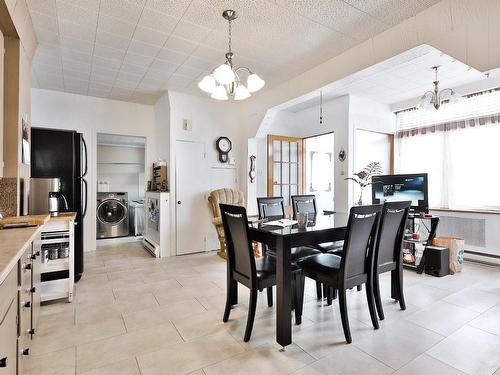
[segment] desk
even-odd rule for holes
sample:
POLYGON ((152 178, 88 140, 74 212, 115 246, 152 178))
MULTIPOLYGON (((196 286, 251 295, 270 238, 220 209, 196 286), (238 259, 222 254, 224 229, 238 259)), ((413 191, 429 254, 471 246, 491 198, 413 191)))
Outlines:
POLYGON ((277 326, 276 341, 283 347, 292 344, 291 305, 291 283, 292 279, 291 266, 291 249, 296 247, 343 240, 345 236, 348 217, 346 214, 324 215, 318 214, 314 220, 309 222, 307 228, 303 229, 299 229, 296 225, 284 228, 265 225, 261 223, 250 225, 249 232, 250 240, 260 242, 276 249, 276 279, 277 285, 276 322, 277 326))

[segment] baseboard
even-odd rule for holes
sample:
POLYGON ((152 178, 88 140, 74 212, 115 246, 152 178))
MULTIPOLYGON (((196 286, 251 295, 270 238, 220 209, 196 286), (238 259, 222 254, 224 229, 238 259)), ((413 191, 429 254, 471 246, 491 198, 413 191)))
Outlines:
POLYGON ((474 251, 465 250, 464 255, 464 260, 467 261, 495 267, 500 267, 500 256, 494 254, 482 253, 474 251))

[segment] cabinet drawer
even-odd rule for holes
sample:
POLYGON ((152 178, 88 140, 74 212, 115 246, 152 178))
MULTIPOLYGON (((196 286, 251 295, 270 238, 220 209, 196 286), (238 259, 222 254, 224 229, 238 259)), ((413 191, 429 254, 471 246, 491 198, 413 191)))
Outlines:
POLYGON ((16 322, 17 312, 17 308, 16 297, 10 301, 10 303, 7 312, 0 324, 0 375, 16 375, 17 339, 17 326, 16 322))
POLYGON ((18 271, 17 267, 13 267, 15 268, 7 275, 7 277, 0 286, 0 321, 2 321, 9 307, 12 300, 17 296, 18 282, 18 271))

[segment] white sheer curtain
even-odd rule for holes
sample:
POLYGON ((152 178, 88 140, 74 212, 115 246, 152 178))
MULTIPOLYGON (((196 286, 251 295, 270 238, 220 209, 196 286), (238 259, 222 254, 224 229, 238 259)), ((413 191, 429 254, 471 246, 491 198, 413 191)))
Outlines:
POLYGON ((398 158, 396 169, 398 173, 429 173, 429 207, 484 209, 500 209, 500 124, 490 122, 483 125, 471 127, 459 128, 447 131, 439 131, 398 138, 398 158))

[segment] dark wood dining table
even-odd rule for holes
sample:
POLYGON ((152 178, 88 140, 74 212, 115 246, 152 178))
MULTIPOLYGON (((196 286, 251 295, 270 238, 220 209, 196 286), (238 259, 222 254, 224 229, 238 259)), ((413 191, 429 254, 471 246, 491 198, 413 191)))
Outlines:
POLYGON ((292 324, 291 320, 292 302, 292 283, 291 260, 291 249, 297 247, 343 240, 345 236, 348 216, 344 214, 338 214, 327 215, 319 214, 313 219, 309 221, 306 229, 300 229, 295 225, 283 228, 276 226, 272 226, 261 223, 250 224, 249 232, 250 240, 259 242, 275 249, 276 255, 276 280, 277 284, 276 303, 276 322, 277 328, 276 337, 276 341, 284 348, 292 343, 292 324))

